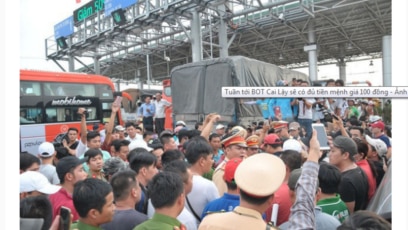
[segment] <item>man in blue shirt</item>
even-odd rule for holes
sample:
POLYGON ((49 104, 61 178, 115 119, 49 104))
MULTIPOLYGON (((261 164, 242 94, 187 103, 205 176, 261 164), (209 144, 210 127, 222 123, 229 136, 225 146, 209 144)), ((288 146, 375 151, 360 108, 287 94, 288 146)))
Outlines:
POLYGON ((143 121, 142 119, 144 129, 147 130, 154 132, 153 131, 153 118, 155 114, 155 107, 153 103, 151 103, 151 97, 149 96, 148 95, 145 99, 145 103, 142 104, 139 108, 138 113, 139 117, 143 117, 143 121))
POLYGON ((205 207, 202 214, 202 220, 208 213, 217 212, 227 212, 232 211, 235 207, 239 205, 240 200, 239 191, 235 182, 234 177, 235 171, 239 164, 242 162, 241 158, 233 158, 228 161, 225 166, 224 181, 226 182, 228 190, 223 196, 210 202, 205 207))

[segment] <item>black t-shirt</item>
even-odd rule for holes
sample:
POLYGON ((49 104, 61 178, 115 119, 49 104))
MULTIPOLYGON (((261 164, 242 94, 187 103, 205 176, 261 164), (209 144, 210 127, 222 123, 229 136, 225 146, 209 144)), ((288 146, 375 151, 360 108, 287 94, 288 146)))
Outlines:
POLYGON ((377 189, 380 184, 384 176, 385 172, 383 168, 383 162, 381 161, 371 161, 373 162, 377 172, 376 181, 377 187, 377 189))
POLYGON ((342 177, 341 182, 339 186, 339 192, 341 199, 345 202, 355 202, 354 211, 361 210, 365 209, 367 205, 368 199, 368 182, 366 174, 362 171, 360 167, 346 171, 342 173, 342 177))
POLYGON ((71 149, 74 150, 77 148, 79 142, 77 140, 75 143, 68 147, 71 149))

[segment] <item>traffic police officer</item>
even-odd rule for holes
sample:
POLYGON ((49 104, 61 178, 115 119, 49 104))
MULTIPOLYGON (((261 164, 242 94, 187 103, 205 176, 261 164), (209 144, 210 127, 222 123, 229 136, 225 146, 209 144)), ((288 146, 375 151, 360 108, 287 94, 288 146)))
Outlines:
POLYGON ((199 230, 211 229, 212 230, 221 229, 225 230, 229 229, 233 230, 264 229, 273 229, 274 227, 268 224, 263 220, 262 215, 265 211, 272 203, 274 192, 279 188, 283 181, 286 173, 284 163, 280 158, 270 154, 264 153, 256 154, 244 160, 238 167, 235 173, 235 181, 240 190, 240 205, 230 212, 209 214, 205 217, 199 226, 199 230))

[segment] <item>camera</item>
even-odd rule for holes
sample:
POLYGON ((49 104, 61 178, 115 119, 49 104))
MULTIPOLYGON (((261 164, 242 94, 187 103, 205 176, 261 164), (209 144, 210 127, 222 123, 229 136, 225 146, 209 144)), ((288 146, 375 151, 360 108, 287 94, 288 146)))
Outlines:
POLYGON ((87 115, 92 112, 92 109, 87 109, 82 113, 85 115, 87 115))
POLYGON ((323 112, 325 122, 333 122, 333 117, 329 111, 325 110, 321 111, 323 112))

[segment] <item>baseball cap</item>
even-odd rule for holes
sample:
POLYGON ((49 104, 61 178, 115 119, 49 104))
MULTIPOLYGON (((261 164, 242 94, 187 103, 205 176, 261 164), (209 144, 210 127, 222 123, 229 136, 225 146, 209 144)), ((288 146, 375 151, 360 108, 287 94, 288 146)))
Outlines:
POLYGON ((382 130, 386 129, 385 128, 385 124, 381 121, 377 121, 371 124, 372 129, 373 128, 378 128, 382 130))
POLYGON ((288 186, 290 190, 295 191, 296 186, 297 182, 300 177, 302 170, 301 168, 297 168, 299 169, 295 169, 290 172, 290 175, 288 181, 288 186))
POLYGON ((333 144, 334 146, 338 148, 342 148, 345 152, 347 152, 352 156, 353 156, 358 153, 357 148, 357 146, 354 140, 348 137, 342 136, 338 136, 334 139, 333 144))
POLYGON ((115 125, 115 129, 119 131, 125 131, 125 128, 121 125, 117 125, 116 127, 115 125))
POLYGON ((368 105, 368 100, 366 99, 362 99, 360 102, 360 103, 368 105))
POLYGON ((216 127, 217 131, 219 129, 223 129, 226 127, 224 125, 220 124, 219 123, 216 127))
POLYGON ((374 146, 375 150, 378 154, 381 157, 385 156, 387 152, 387 146, 385 142, 380 139, 371 138, 370 136, 366 135, 365 134, 365 138, 368 143, 373 146, 374 146))
MULTIPOLYGON (((298 168, 291 171, 288 181, 288 186, 290 190, 295 191, 296 187, 296 185, 300 177, 302 172, 302 168, 298 168)), ((316 187, 318 190, 319 186, 319 182, 317 179, 317 185, 316 187)))
POLYGON ((279 136, 273 133, 272 134, 268 134, 264 139, 264 143, 262 144, 261 149, 264 145, 269 144, 282 144, 282 141, 279 137, 279 136))
POLYGON ((297 122, 291 122, 289 125, 289 131, 298 130, 300 128, 300 124, 297 122))
POLYGON ((183 126, 176 126, 174 130, 174 133, 178 133, 181 129, 186 128, 183 126))
POLYGON ((226 182, 230 183, 234 181, 235 182, 234 178, 235 172, 237 168, 242 161, 242 159, 240 158, 233 158, 226 162, 224 169, 224 175, 223 177, 226 182))
POLYGON ((81 159, 76 158, 78 157, 72 156, 66 156, 59 160, 58 164, 56 165, 56 169, 58 176, 60 179, 65 177, 66 173, 70 172, 70 170, 71 170, 79 165, 83 164, 88 159, 85 157, 81 159))
POLYGON ((163 146, 159 139, 155 139, 151 140, 148 144, 148 147, 152 148, 154 150, 159 148, 163 148, 163 146))
POLYGON ((255 135, 252 135, 246 139, 246 143, 248 147, 259 147, 259 140, 260 140, 259 136, 255 135))
POLYGON ((271 154, 263 153, 259 153, 247 158, 239 164, 235 172, 235 181, 239 188, 247 194, 254 197, 263 197, 272 195, 281 185, 283 183, 286 172, 285 165, 282 160, 278 157, 271 154))
POLYGON ((45 142, 41 143, 38 149, 38 151, 41 157, 52 157, 55 151, 54 145, 52 143, 48 142, 45 142))
POLYGON ((370 123, 374 123, 374 122, 382 120, 382 117, 377 115, 370 115, 369 117, 369 121, 370 123))
POLYGON ((27 171, 21 174, 20 175, 20 193, 24 192, 28 192, 37 191, 46 194, 53 194, 60 190, 60 186, 55 185, 51 184, 48 180, 42 173, 34 171, 27 171))
POLYGON ((286 140, 283 144, 283 151, 288 150, 293 150, 300 153, 302 151, 302 147, 299 141, 298 141, 294 139, 290 139, 286 140))
POLYGON ((129 151, 132 151, 133 149, 140 148, 144 148, 149 152, 153 150, 153 148, 149 147, 145 141, 141 140, 134 140, 136 141, 132 141, 129 145, 129 151))
POLYGON ((186 126, 186 123, 185 122, 180 120, 181 121, 177 121, 176 124, 176 126, 183 125, 181 126, 186 126))

